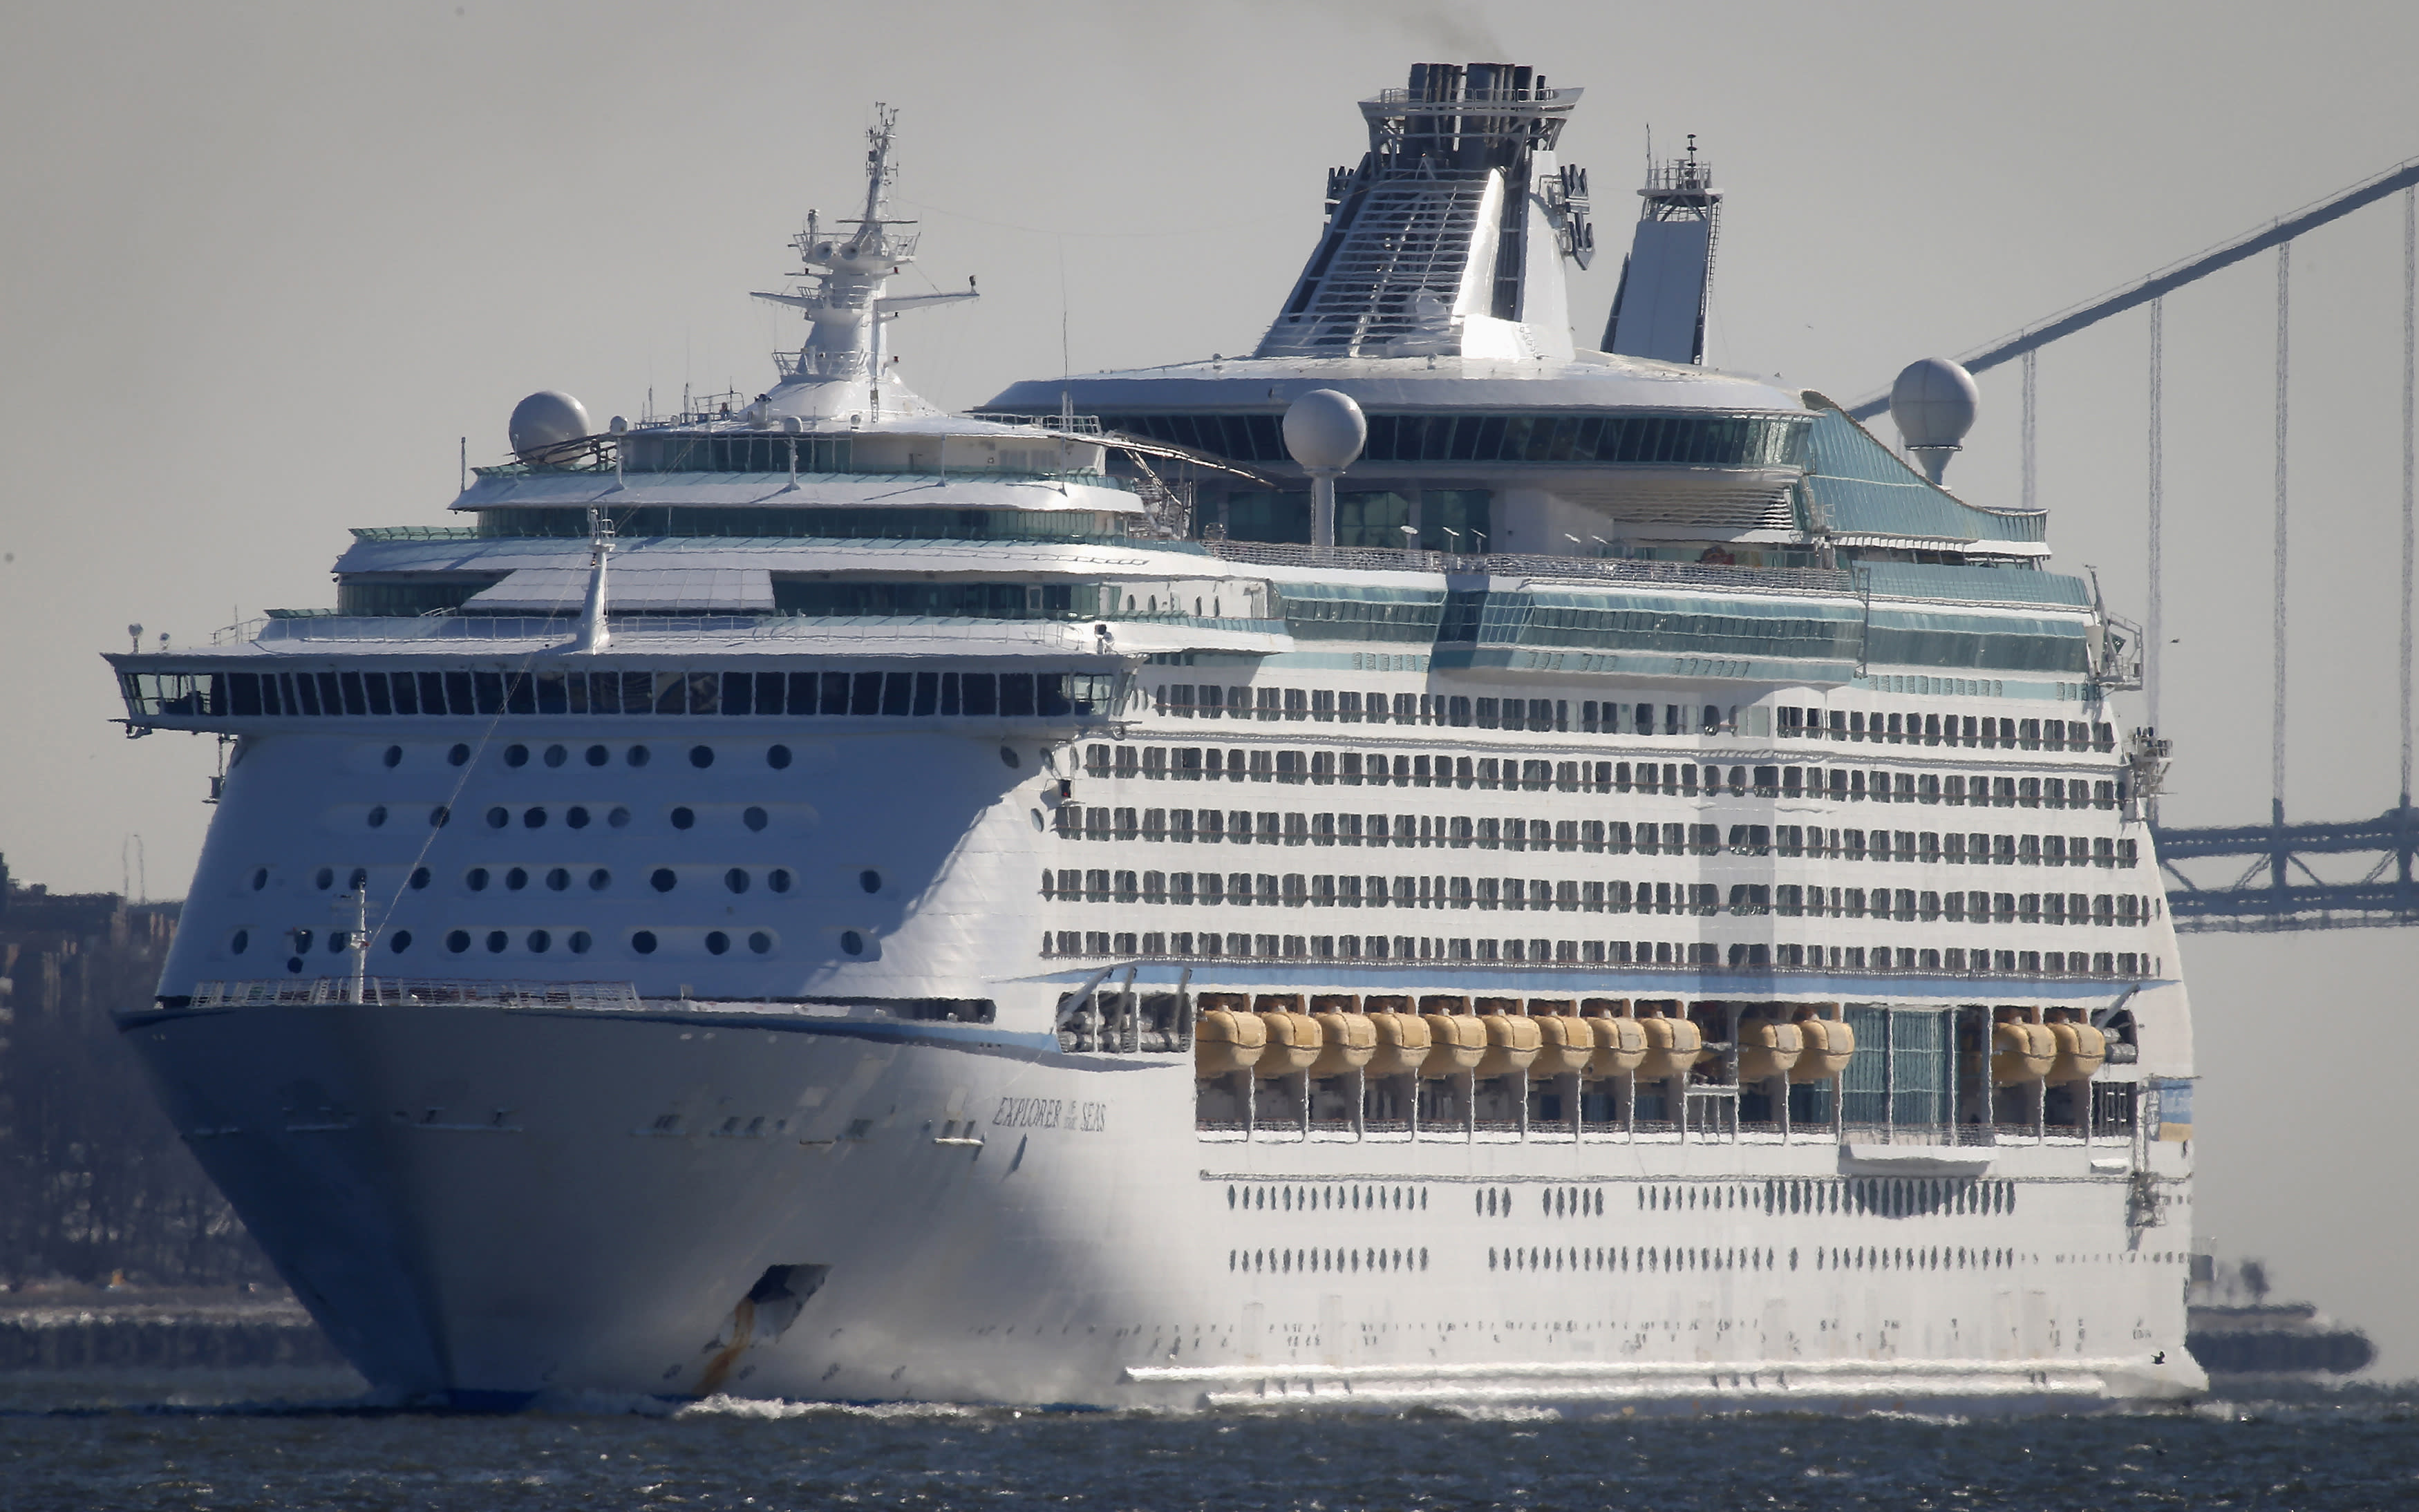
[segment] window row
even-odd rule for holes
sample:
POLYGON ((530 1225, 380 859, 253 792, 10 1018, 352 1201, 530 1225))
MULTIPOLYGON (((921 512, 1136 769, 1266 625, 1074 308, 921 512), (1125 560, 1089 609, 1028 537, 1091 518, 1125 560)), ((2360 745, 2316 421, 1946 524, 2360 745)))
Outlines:
POLYGON ((1480 965, 1622 966, 2016 977, 2077 977, 2128 979, 2160 974, 2161 959, 2143 952, 2004 950, 1884 946, 1853 947, 1703 941, 1453 937, 1239 933, 1055 931, 1041 935, 1041 953, 1047 957, 1169 957, 1197 959, 1390 962, 1480 965))
POLYGON ((1722 795, 1834 802, 1897 802, 1949 806, 2115 809, 2119 795, 2115 779, 1899 772, 1878 769, 1767 764, 1729 766, 1686 763, 1552 761, 1323 750, 1314 751, 1093 744, 1085 748, 1085 774, 1091 778, 1363 785, 1449 786, 1718 797, 1722 795))
MULTIPOLYGON (((521 891, 537 886, 555 892, 570 891, 577 884, 594 893, 610 890, 615 875, 609 867, 528 866, 471 866, 461 876, 463 889, 476 894, 498 885, 506 891, 521 891)), ((759 884, 777 895, 790 892, 797 881, 792 870, 776 866, 759 874, 747 868, 734 866, 719 872, 719 882, 732 894, 744 894, 759 884)), ((694 879, 711 869, 657 867, 646 872, 649 887, 657 892, 670 892, 678 887, 685 872, 694 879)), ((885 882, 880 872, 869 869, 857 872, 857 886, 866 893, 879 892, 885 882)), ((408 873, 408 886, 414 890, 425 890, 434 880, 430 868, 421 865, 408 873)), ((331 891, 338 875, 334 868, 321 867, 313 875, 314 886, 321 892, 331 891)), ((367 869, 354 868, 346 880, 347 890, 359 890, 367 884, 367 869)), ((255 868, 250 883, 254 891, 266 890, 271 875, 270 867, 255 868)))
POLYGON ((1506 877, 1232 873, 1087 869, 1043 870, 1041 895, 1054 901, 1211 906, 1314 906, 1585 911, 1590 912, 1890 918, 1909 922, 2139 926, 2156 918, 2149 896, 2050 892, 2008 893, 1736 884, 1725 890, 1714 884, 1561 880, 1506 877))
POLYGON ((1160 717, 1465 727, 1493 730, 1676 737, 1743 733, 1990 748, 2109 753, 2117 748, 2113 723, 1898 712, 1700 704, 1527 699, 1279 687, 1162 684, 1152 689, 1153 709, 1160 717))
POLYGON ((1108 674, 1082 672, 599 671, 363 671, 123 673, 120 683, 133 717, 494 716, 499 714, 1006 717, 1095 717, 1111 713, 1116 679, 1108 674))
POLYGON ((1376 813, 1328 813, 1117 807, 1063 803, 1056 809, 1055 830, 1064 839, 1101 841, 1138 840, 1179 843, 1476 848, 1677 856, 1749 855, 1865 861, 2134 868, 2139 862, 2139 841, 2131 838, 1888 830, 1795 825, 1667 824, 1376 813))
POLYGON ((1776 736, 1857 741, 1867 740, 2034 750, 2114 752, 2117 731, 2112 723, 2057 719, 1959 717, 1779 706, 1776 736))
MULTIPOLYGON (((594 935, 585 928, 558 932, 544 928, 515 930, 494 928, 478 931, 457 928, 445 932, 436 942, 447 954, 547 954, 559 945, 571 954, 587 954, 594 948, 594 935)), ((315 948, 329 955, 344 955, 361 945, 355 932, 338 929, 322 932, 300 926, 281 932, 267 943, 287 953, 286 970, 300 974, 315 948)), ((698 936, 706 953, 719 956, 732 951, 736 939, 753 955, 769 955, 777 949, 777 936, 770 931, 755 930, 740 935, 714 929, 698 936)), ((369 943, 394 955, 409 954, 418 941, 408 928, 378 932, 369 943)), ((632 954, 654 954, 661 944, 655 932, 639 929, 629 933, 626 943, 632 954)), ((254 942, 251 929, 238 929, 228 937, 228 954, 246 955, 254 942)), ((851 949, 843 939, 846 954, 861 953, 862 944, 851 949)))

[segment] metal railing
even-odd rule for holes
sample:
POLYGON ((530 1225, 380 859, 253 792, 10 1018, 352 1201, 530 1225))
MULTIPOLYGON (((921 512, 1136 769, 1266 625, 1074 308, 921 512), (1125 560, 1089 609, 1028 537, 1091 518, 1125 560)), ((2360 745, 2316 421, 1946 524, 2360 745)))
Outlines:
POLYGON ((1855 574, 1844 568, 1745 567, 1629 559, 1498 553, 1464 553, 1387 548, 1320 548, 1290 543, 1210 540, 1199 543, 1209 556, 1249 563, 1339 567, 1367 570, 1478 574, 1566 579, 1591 582, 1712 588, 1841 596, 1855 594, 1855 574))

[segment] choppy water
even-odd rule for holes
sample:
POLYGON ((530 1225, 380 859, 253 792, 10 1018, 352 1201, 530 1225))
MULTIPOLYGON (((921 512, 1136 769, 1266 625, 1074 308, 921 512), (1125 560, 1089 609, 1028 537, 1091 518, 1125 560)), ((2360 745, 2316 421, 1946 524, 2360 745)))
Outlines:
POLYGON ((838 1408, 717 1401, 680 1410, 568 1406, 500 1419, 354 1410, 342 1376, 247 1374, 0 1381, 0 1507, 10 1509, 699 1509, 1040 1507, 1086 1509, 1835 1508, 2380 1508, 2419 1506, 2419 1386, 2301 1391, 2167 1415, 1963 1421, 1924 1415, 1642 1417, 1546 1414, 1253 1415, 1041 1414, 941 1408, 838 1408))

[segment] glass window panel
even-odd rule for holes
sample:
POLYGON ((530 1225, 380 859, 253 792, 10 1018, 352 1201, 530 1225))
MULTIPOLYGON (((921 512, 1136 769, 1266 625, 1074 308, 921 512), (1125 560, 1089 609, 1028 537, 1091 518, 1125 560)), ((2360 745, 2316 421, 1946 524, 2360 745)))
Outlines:
POLYGON ((1000 673, 1000 714, 1004 717, 1032 717, 1035 713, 1035 693, 1033 673, 1000 673))

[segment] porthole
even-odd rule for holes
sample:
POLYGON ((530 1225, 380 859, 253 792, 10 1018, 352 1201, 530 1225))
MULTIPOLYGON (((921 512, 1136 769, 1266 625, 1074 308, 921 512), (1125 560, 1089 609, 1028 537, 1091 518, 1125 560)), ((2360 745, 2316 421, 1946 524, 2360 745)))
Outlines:
POLYGON ((748 888, 750 882, 749 874, 742 868, 732 868, 726 872, 724 880, 728 890, 735 894, 744 894, 748 888))
POLYGON ((351 873, 347 882, 347 889, 356 892, 365 891, 368 884, 368 875, 365 869, 356 868, 351 873))
POLYGON ((231 953, 240 955, 247 950, 249 943, 249 933, 247 930, 238 929, 230 938, 229 946, 231 953))
POLYGON ((631 814, 627 807, 616 807, 609 811, 607 821, 610 827, 618 828, 626 826, 631 822, 631 814))
POLYGON ((592 949, 593 941, 591 934, 584 930, 572 932, 567 937, 568 948, 575 953, 586 953, 592 949))
POLYGON ((548 816, 545 807, 532 807, 524 811, 523 820, 524 826, 531 829, 542 828, 547 823, 548 816))
POLYGON ((268 868, 257 868, 253 875, 252 880, 252 889, 255 891, 264 890, 268 883, 269 877, 268 868))
POLYGON ((431 880, 431 874, 429 869, 425 867, 415 868, 409 878, 408 885, 413 890, 422 890, 427 887, 431 880))
POLYGON ((609 869, 601 867, 592 870, 586 882, 593 891, 602 891, 609 887, 611 881, 611 874, 609 869))
POLYGON ((843 952, 851 956, 861 955, 866 948, 862 934, 855 931, 843 931, 840 937, 840 947, 843 952))
POLYGON ((652 872, 650 878, 651 886, 659 892, 669 892, 675 887, 677 881, 676 873, 670 868, 658 868, 652 872))
POLYGON ((291 973, 298 974, 301 971, 303 964, 302 959, 299 956, 292 956, 286 963, 286 969, 291 973))
POLYGON ((566 868, 558 867, 549 870, 546 876, 546 885, 551 890, 560 892, 567 889, 570 884, 570 873, 566 868))
POLYGON ((389 816, 389 810, 384 805, 372 807, 366 817, 369 827, 378 828, 384 825, 389 816))
POLYGON ((412 942, 412 935, 408 930, 399 930, 393 933, 389 938, 391 951, 397 954, 407 952, 412 942))
POLYGON ((601 767, 609 762, 609 751, 604 745, 596 744, 587 748, 583 757, 588 764, 593 767, 601 767))
POLYGON ((501 829, 508 825, 511 817, 508 810, 501 806, 489 808, 485 815, 486 822, 491 828, 501 829))
POLYGON ((712 748, 704 745, 699 745, 691 748, 688 753, 689 760, 694 767, 701 769, 708 768, 714 764, 715 753, 712 748))
POLYGON ((550 745, 546 748, 543 759, 546 765, 550 768, 559 768, 564 764, 568 754, 566 748, 560 745, 550 745))
POLYGON ((670 821, 675 829, 687 830, 695 825, 696 818, 693 809, 685 806, 673 808, 670 813, 670 821))
POLYGON ((345 952, 349 947, 349 941, 345 932, 332 932, 327 939, 327 952, 332 955, 345 952))
POLYGON ((532 953, 544 953, 550 949, 551 941, 549 932, 543 930, 532 930, 527 936, 527 949, 532 953))
POLYGON ((528 746, 516 743, 507 748, 504 754, 505 763, 510 767, 516 768, 526 765, 530 758, 528 746))
POLYGON ((1003 746, 999 750, 999 755, 1005 765, 1012 769, 1020 766, 1020 760, 1016 752, 1010 748, 1003 746))
POLYGON ((489 954, 501 954, 509 946, 509 937, 506 932, 501 930, 493 930, 486 934, 485 947, 489 954))
POLYGON ((457 743, 449 749, 447 758, 449 764, 458 767, 465 765, 470 758, 470 748, 466 744, 457 743))
POLYGON ((583 806, 575 806, 567 809, 564 817, 565 825, 574 829, 585 828, 591 821, 590 811, 583 806))
POLYGON ((640 955, 651 954, 657 949, 657 939, 653 932, 641 930, 633 933, 630 942, 633 950, 640 955))
POLYGON ((705 936, 704 942, 709 953, 719 956, 729 950, 731 942, 728 934, 720 931, 711 931, 705 936))
POLYGON ((443 827, 450 820, 450 808, 440 805, 430 810, 429 822, 431 827, 443 827))
POLYGON ((451 953, 458 954, 466 952, 470 949, 470 937, 467 931, 455 930, 448 933, 444 942, 446 949, 451 953))
POLYGON ((466 874, 465 881, 470 891, 483 891, 487 887, 490 879, 490 874, 486 868, 473 868, 466 874))
POLYGON ((793 758, 792 750, 785 745, 776 744, 767 750, 766 757, 767 764, 775 770, 785 769, 791 765, 793 758))
POLYGON ((768 954, 773 949, 773 938, 767 932, 758 931, 748 934, 748 944, 750 950, 759 955, 768 954))
POLYGON ((315 886, 319 890, 325 891, 330 889, 333 883, 333 872, 331 868, 321 867, 315 875, 315 886))
POLYGON ((879 893, 883 885, 883 878, 876 870, 867 869, 859 873, 858 882, 862 890, 869 894, 879 893))
POLYGON ((390 769, 399 766, 403 753, 401 746, 389 746, 382 754, 382 764, 390 769))
POLYGON ((643 745, 634 745, 625 753, 625 763, 634 769, 646 766, 650 759, 650 748, 643 745))
POLYGON ((776 893, 785 893, 790 890, 793 883, 792 873, 786 869, 777 868, 768 873, 766 880, 767 887, 776 893))
POLYGON ((525 868, 516 866, 508 870, 505 875, 505 884, 508 889, 516 891, 525 888, 529 881, 529 873, 525 868))
POLYGON ((743 811, 743 822, 750 831, 761 831, 767 827, 770 816, 763 807, 751 806, 743 811))

